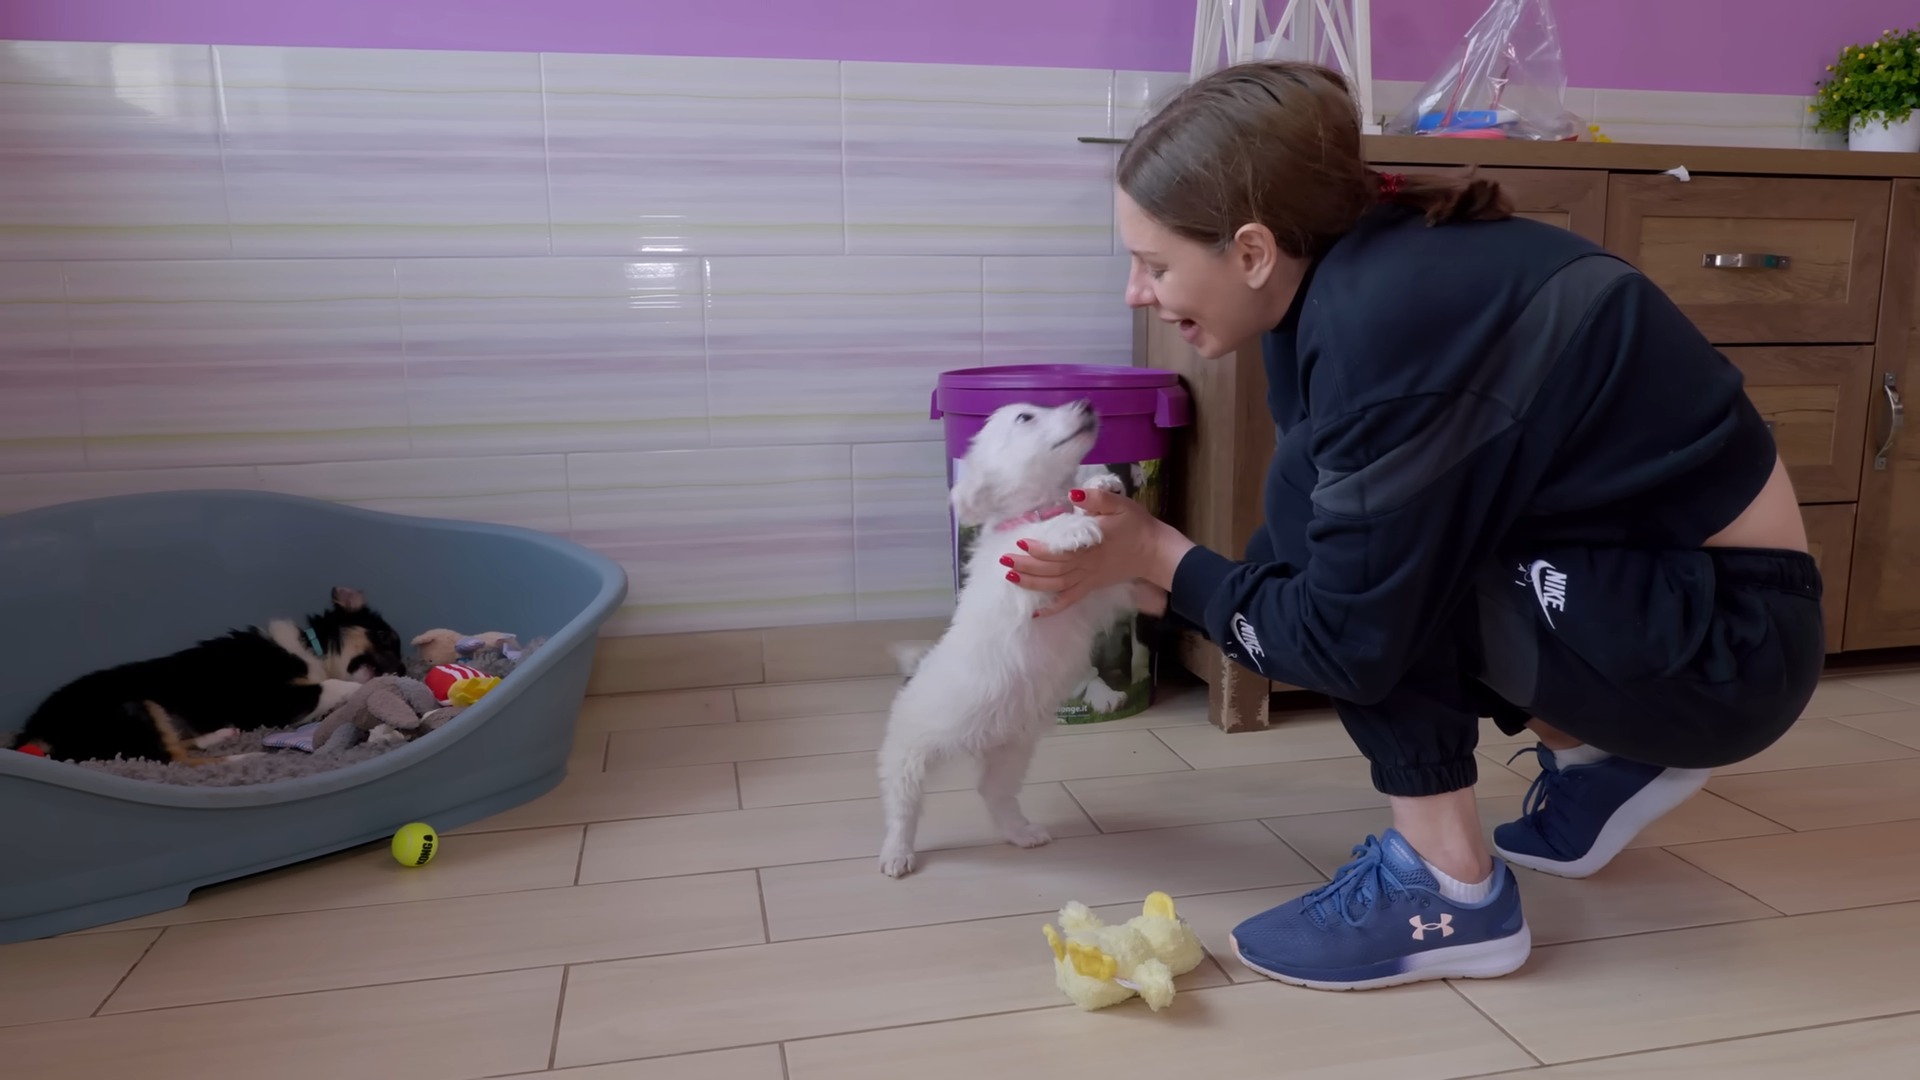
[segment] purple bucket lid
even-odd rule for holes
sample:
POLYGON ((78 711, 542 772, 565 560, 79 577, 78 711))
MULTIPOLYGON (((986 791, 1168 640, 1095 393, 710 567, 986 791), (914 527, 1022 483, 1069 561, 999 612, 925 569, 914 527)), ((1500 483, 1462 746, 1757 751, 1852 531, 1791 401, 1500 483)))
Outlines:
POLYGON ((960 369, 941 373, 938 384, 941 389, 1000 390, 1152 389, 1178 384, 1178 373, 1162 369, 1127 366, 1062 364, 1058 365, 1015 365, 960 369))

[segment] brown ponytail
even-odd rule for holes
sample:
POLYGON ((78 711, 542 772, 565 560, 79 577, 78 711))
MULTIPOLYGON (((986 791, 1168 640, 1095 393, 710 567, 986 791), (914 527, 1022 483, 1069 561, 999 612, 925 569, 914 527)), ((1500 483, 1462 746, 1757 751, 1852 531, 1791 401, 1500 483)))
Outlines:
POLYGON ((1373 171, 1364 162, 1356 102, 1344 77, 1329 69, 1306 63, 1269 61, 1239 64, 1208 75, 1178 93, 1135 133, 1120 154, 1116 181, 1136 205, 1173 232, 1212 247, 1224 247, 1242 225, 1258 222, 1272 231, 1282 250, 1294 257, 1317 257, 1353 226, 1370 205, 1383 200, 1422 212, 1431 226, 1510 217, 1512 207, 1496 183, 1478 177, 1407 176, 1373 171))

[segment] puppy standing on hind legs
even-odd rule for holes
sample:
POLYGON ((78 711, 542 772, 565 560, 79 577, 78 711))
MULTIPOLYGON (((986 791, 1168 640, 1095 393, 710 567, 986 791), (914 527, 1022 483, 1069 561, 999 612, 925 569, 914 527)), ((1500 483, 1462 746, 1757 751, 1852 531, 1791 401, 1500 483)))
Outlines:
MULTIPOLYGON (((1051 408, 1013 404, 996 410, 972 440, 951 497, 959 524, 979 527, 950 626, 938 642, 926 647, 900 645, 893 651, 909 678, 893 702, 878 764, 886 831, 879 867, 891 878, 911 872, 926 772, 944 758, 962 753, 983 762, 978 789, 1000 834, 1017 847, 1034 847, 1049 841, 1046 831, 1025 818, 1017 799, 1038 740, 1054 723, 1056 710, 1084 680, 1095 635, 1134 606, 1131 586, 1106 588, 1043 620, 1034 617, 1049 599, 1016 586, 1000 562, 1025 537, 1057 550, 1080 550, 1100 543, 1100 526, 1071 505, 1068 496, 1077 468, 1098 439, 1098 419, 1087 401, 1051 408)), ((1120 477, 1110 475, 1088 485, 1121 490, 1120 477)))

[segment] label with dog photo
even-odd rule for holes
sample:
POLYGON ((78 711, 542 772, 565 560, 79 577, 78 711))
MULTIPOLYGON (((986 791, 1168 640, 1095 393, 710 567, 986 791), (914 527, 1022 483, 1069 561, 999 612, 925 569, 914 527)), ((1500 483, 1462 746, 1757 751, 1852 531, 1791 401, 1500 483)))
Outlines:
MULTIPOLYGON (((1152 656, 1147 643, 1140 638, 1137 615, 1121 616, 1095 638, 1086 682, 1057 710, 1058 721, 1071 724, 1089 724, 1125 718, 1145 710, 1152 702, 1152 656)), ((1145 461, 1082 465, 1076 475, 1076 483, 1084 485, 1090 477, 1103 474, 1118 476, 1127 495, 1157 517, 1163 512, 1162 462, 1158 458, 1145 461)), ((955 529, 953 550, 956 592, 964 583, 965 567, 981 529, 976 525, 955 529)), ((951 482, 957 485, 965 463, 954 459, 950 464, 951 482)))

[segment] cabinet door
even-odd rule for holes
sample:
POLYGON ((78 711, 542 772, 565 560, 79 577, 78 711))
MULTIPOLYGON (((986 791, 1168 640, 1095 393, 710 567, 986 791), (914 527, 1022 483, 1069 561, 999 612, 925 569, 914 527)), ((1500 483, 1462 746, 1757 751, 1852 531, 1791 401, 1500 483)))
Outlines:
MULTIPOLYGON (((1602 171, 1511 168, 1482 168, 1473 174, 1499 183, 1513 201, 1516 216, 1537 220, 1565 228, 1598 244, 1604 242, 1607 205, 1607 174, 1602 171)), ((1468 169, 1426 166, 1399 170, 1413 175, 1465 175, 1468 169)))
POLYGON ((1843 648, 1855 527, 1855 508, 1852 503, 1802 506, 1802 514, 1811 554, 1818 564, 1822 576, 1823 592, 1822 606, 1825 624, 1827 648, 1830 653, 1840 652, 1843 648))
POLYGON ((1844 643, 1849 651, 1920 645, 1920 439, 1902 429, 1894 403, 1920 382, 1920 180, 1896 181, 1892 206, 1887 253, 1888 265, 1870 397, 1871 405, 1862 460, 1844 643))
POLYGON ((1782 457, 1788 466, 1798 499, 1804 503, 1853 502, 1858 492, 1860 454, 1865 441, 1874 350, 1867 346, 1726 348, 1724 352, 1745 376, 1747 394, 1769 424, 1782 457))
POLYGON ((1864 343, 1874 341, 1890 190, 1888 180, 1703 176, 1684 183, 1668 175, 1613 175, 1607 212, 1607 247, 1633 263, 1668 294, 1711 339, 1718 343, 1864 343))

